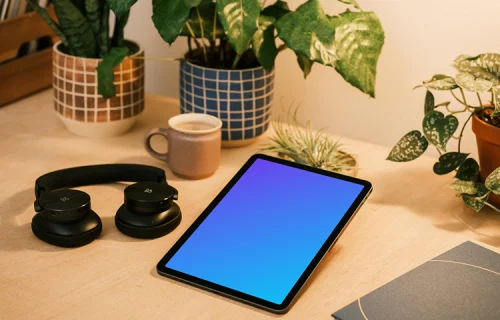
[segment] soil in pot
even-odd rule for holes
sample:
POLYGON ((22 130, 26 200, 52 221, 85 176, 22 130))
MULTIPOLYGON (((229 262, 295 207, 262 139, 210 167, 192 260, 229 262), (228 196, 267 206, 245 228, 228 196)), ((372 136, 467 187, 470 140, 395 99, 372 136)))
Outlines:
POLYGON ((252 50, 248 50, 243 53, 235 68, 233 68, 233 63, 237 55, 233 48, 226 42, 220 46, 207 48, 206 59, 202 50, 190 50, 185 55, 186 60, 196 65, 208 68, 227 70, 240 70, 260 67, 260 64, 252 50))
MULTIPOLYGON (((480 174, 481 179, 484 181, 489 174, 497 168, 500 167, 500 117, 496 116, 496 117, 493 116, 494 110, 490 108, 477 112, 473 117, 472 128, 476 136, 481 171, 480 174)), ((490 194, 488 201, 500 208, 500 196, 490 194)))

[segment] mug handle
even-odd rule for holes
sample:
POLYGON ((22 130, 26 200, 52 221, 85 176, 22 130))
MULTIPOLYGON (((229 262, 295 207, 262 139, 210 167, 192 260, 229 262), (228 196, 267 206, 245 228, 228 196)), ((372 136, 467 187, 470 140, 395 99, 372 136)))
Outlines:
POLYGON ((160 159, 158 160, 168 161, 168 152, 166 153, 160 153, 153 149, 151 145, 151 141, 152 137, 156 135, 160 135, 164 137, 167 141, 168 143, 168 130, 163 128, 154 128, 147 132, 144 138, 144 145, 146 150, 149 154, 155 158, 160 159))

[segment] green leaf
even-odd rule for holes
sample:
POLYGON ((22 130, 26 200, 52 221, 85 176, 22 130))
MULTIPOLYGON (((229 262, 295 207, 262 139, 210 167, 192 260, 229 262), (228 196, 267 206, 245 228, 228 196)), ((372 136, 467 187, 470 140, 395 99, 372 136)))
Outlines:
POLYGON ((273 17, 277 20, 279 19, 286 14, 290 12, 289 6, 286 2, 279 0, 272 5, 268 6, 262 10, 261 15, 273 17))
POLYGON ((347 11, 339 16, 331 17, 327 16, 318 0, 309 0, 294 11, 284 16, 275 23, 280 39, 297 54, 301 54, 311 60, 325 65, 334 67, 343 77, 346 81, 373 97, 375 88, 376 66, 384 41, 384 33, 379 20, 373 12, 353 12, 347 11))
POLYGON ((465 194, 473 195, 477 193, 477 189, 475 186, 475 182, 473 181, 468 181, 456 180, 449 186, 453 189, 460 195, 465 194))
POLYGON ((427 90, 425 98, 424 109, 424 115, 426 115, 434 110, 435 106, 435 100, 434 96, 431 91, 427 90))
POLYGON ((237 53, 241 55, 242 54, 249 49, 249 45, 252 40, 254 34, 258 29, 258 19, 260 15, 261 7, 259 0, 217 0, 217 6, 219 18, 229 42, 237 53))
POLYGON ((476 160, 472 158, 468 158, 461 164, 456 175, 455 174, 455 178, 465 181, 477 181, 479 173, 480 167, 479 169, 479 165, 476 160))
POLYGON ((417 129, 406 134, 394 147, 391 151, 387 159, 388 160, 396 162, 404 162, 411 161, 419 157, 425 152, 428 147, 428 142, 417 129))
POLYGON ((129 49, 124 47, 113 47, 100 63, 97 68, 98 78, 98 93, 102 95, 106 99, 115 95, 116 94, 114 82, 114 75, 113 68, 117 67, 124 59, 129 53, 129 49))
POLYGON ((500 167, 496 169, 486 178, 485 182, 485 186, 495 194, 500 196, 500 167))
POLYGON ((276 46, 274 35, 274 27, 271 25, 275 22, 275 18, 266 16, 259 16, 259 28, 253 37, 252 42, 252 47, 256 57, 261 65, 267 70, 271 70, 274 66, 275 59, 278 53, 278 50, 276 46))
POLYGON ((85 7, 86 17, 90 25, 94 35, 96 38, 99 34, 101 25, 101 1, 99 0, 86 0, 85 3, 85 7))
POLYGON ((138 1, 136 0, 106 0, 109 5, 111 9, 115 14, 116 16, 120 16, 130 11, 131 7, 138 1))
POLYGON ((424 116, 422 125, 424 134, 428 141, 432 144, 444 151, 446 151, 446 146, 448 142, 455 132, 458 127, 459 123, 458 119, 453 115, 449 115, 445 118, 443 113, 438 111, 432 111, 424 116))
POLYGON ((73 5, 84 15, 86 14, 86 3, 85 5, 86 0, 70 0, 73 5))
POLYGON ((304 76, 304 78, 305 80, 310 73, 314 62, 309 59, 306 57, 300 54, 297 54, 297 60, 300 67, 303 72, 304 76))
POLYGON ((483 208, 488 198, 489 197, 484 197, 486 198, 482 199, 481 198, 490 192, 485 186, 484 184, 480 182, 476 182, 475 187, 477 191, 478 192, 473 195, 463 195, 462 198, 465 204, 471 208, 478 212, 483 208))
MULTIPOLYGON (((209 39, 213 39, 214 27, 214 18, 217 18, 216 13, 216 4, 209 0, 202 0, 200 4, 196 7, 191 8, 187 22, 188 21, 194 33, 197 38, 201 38, 202 34, 201 30, 203 29, 205 38, 209 39), (201 25, 196 8, 198 9, 202 21, 201 25)), ((218 18, 215 22, 215 28, 216 38, 224 38, 224 32, 218 18)), ((191 36, 190 32, 186 26, 184 26, 181 31, 180 35, 185 36, 191 36)))
POLYGON ((423 87, 424 85, 427 89, 440 90, 446 91, 451 90, 458 88, 458 86, 453 78, 445 75, 438 74, 438 75, 433 76, 432 80, 426 81, 424 82, 423 87))
POLYGON ((485 92, 489 90, 493 85, 494 84, 490 81, 479 78, 476 79, 473 75, 465 73, 459 73, 455 78, 456 83, 462 88, 472 92, 485 92))
POLYGON ((64 0, 54 0, 53 2, 55 11, 58 18, 59 24, 65 35, 71 50, 75 55, 80 57, 95 58, 97 55, 97 44, 90 25, 83 14, 74 6, 72 2, 64 0))
POLYGON ((454 63, 454 67, 460 72, 472 74, 474 77, 486 80, 493 82, 493 85, 500 85, 500 54, 494 53, 486 53, 473 57, 466 55, 462 55, 456 58, 454 63))
POLYGON ((190 9, 199 5, 202 0, 153 0, 153 14, 152 19, 156 28, 163 40, 170 44, 171 44, 176 40, 189 17, 190 9))
POLYGON ((440 155, 439 162, 435 163, 433 169, 435 173, 439 175, 443 175, 451 172, 457 168, 467 158, 469 154, 460 153, 456 152, 451 152, 440 155))

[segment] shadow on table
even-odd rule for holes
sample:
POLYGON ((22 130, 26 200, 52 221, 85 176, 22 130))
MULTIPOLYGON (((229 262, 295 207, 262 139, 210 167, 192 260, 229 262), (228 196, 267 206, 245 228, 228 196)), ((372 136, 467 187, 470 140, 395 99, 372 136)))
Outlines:
POLYGON ((468 230, 474 233, 480 241, 496 246, 500 246, 500 215, 487 207, 478 213, 466 206, 460 198, 456 197, 454 191, 447 186, 453 181, 453 175, 439 176, 432 174, 431 169, 407 167, 398 172, 390 171, 379 173, 373 177, 365 177, 374 183, 374 194, 369 198, 370 203, 378 205, 404 208, 431 221, 435 227, 454 233, 461 233, 468 230))
MULTIPOLYGON (((33 189, 31 189, 21 191, 6 199, 0 201, 0 235, 0 251, 10 251, 33 250, 45 252, 54 252, 68 250, 72 250, 72 248, 64 248, 53 246, 38 239, 33 233, 31 229, 31 222, 22 224, 17 222, 18 216, 26 212, 27 208, 33 208, 33 203, 35 199, 33 189)), ((146 240, 132 238, 124 235, 119 232, 110 232, 116 229, 114 222, 114 215, 112 216, 100 216, 103 226, 103 230, 98 240, 103 241, 139 242, 146 240)), ((108 185, 123 191, 123 186, 110 184, 108 185)), ((32 209, 33 217, 35 214, 34 208, 32 209)))

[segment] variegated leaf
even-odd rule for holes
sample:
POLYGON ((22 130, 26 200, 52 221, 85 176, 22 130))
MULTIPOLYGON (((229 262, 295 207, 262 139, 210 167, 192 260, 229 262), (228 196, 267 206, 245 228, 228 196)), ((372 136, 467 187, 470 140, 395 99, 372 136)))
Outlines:
POLYGON ((297 54, 297 60, 300 67, 303 72, 304 76, 304 78, 305 80, 311 71, 314 62, 306 57, 300 54, 297 54))
POLYGON ((422 125, 424 134, 427 140, 432 144, 444 151, 446 151, 446 146, 448 142, 455 132, 458 127, 459 123, 458 119, 453 115, 449 115, 445 118, 443 113, 436 111, 432 111, 424 117, 422 125))
POLYGON ((433 169, 435 173, 439 175, 443 175, 451 172, 457 168, 461 164, 462 164, 469 154, 460 153, 456 152, 450 152, 444 154, 440 156, 439 161, 435 163, 433 169))
POLYGON ((462 198, 465 204, 471 208, 478 212, 484 207, 488 197, 485 197, 483 200, 482 197, 486 195, 489 191, 485 186, 484 184, 480 182, 476 182, 475 187, 477 191, 475 194, 471 195, 463 195, 462 198))
POLYGON ((475 159, 471 158, 467 158, 460 166, 455 177, 456 178, 463 181, 477 181, 478 176, 480 170, 479 165, 475 159))
POLYGON ((339 2, 350 5, 353 5, 356 9, 361 10, 361 8, 359 6, 356 1, 350 0, 338 0, 339 2))
POLYGON ((468 181, 456 180, 449 186, 453 189, 460 195, 463 194, 467 194, 472 195, 477 193, 477 190, 475 186, 475 182, 473 181, 468 181))
POLYGON ((431 80, 424 82, 423 87, 424 85, 427 89, 440 90, 445 91, 452 90, 458 88, 458 86, 453 78, 448 76, 442 75, 435 75, 431 80))
POLYGON ((258 29, 258 19, 260 15, 261 7, 259 0, 217 0, 217 5, 219 18, 229 42, 237 53, 241 54, 248 50, 251 41, 255 33, 258 29))
POLYGON ((495 194, 500 196, 500 167, 496 169, 486 178, 485 182, 485 186, 495 194))
POLYGON ((417 129, 408 133, 394 146, 386 160, 397 162, 404 162, 411 161, 419 157, 425 152, 428 147, 428 142, 417 129))
POLYGON ((490 81, 495 85, 500 84, 500 54, 494 53, 486 53, 474 57, 466 55, 461 55, 455 59, 454 63, 454 67, 460 72, 467 73, 471 74, 477 78, 484 79, 490 81))
POLYGON ((255 33, 252 40, 252 48, 256 57, 261 65, 267 70, 271 70, 274 66, 275 59, 278 53, 278 49, 277 49, 274 36, 274 28, 272 25, 275 21, 275 17, 265 16, 259 16, 259 29, 255 33))
POLYGON ((492 88, 493 84, 491 81, 478 78, 476 79, 473 75, 466 73, 459 73, 455 78, 456 83, 462 88, 472 92, 479 92, 479 93, 488 91, 492 88))
POLYGON ((431 91, 427 90, 425 98, 424 109, 424 115, 426 115, 434 110, 435 106, 435 100, 434 96, 431 91))

